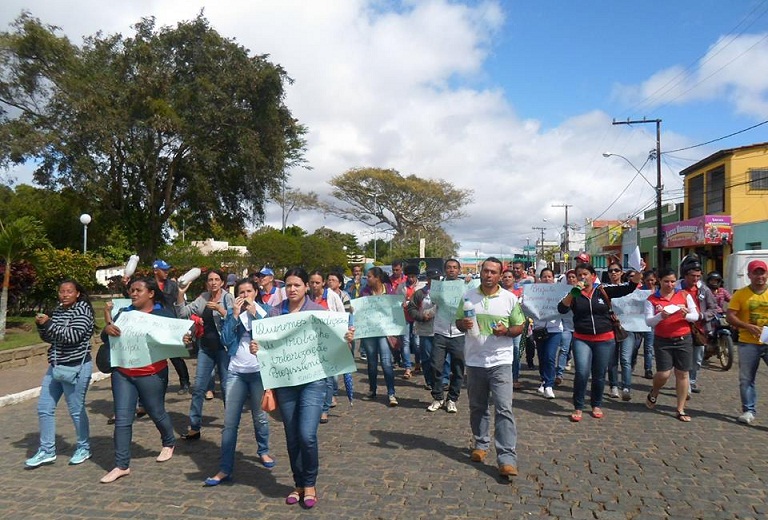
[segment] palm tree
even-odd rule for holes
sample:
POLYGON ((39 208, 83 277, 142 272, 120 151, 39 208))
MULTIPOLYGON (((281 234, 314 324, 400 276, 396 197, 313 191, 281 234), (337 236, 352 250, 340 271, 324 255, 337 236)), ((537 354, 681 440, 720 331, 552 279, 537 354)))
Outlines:
POLYGON ((5 259, 5 267, 2 288, 0 295, 0 342, 5 339, 7 313, 11 266, 12 262, 24 259, 30 259, 36 249, 50 245, 45 235, 42 224, 36 219, 29 217, 21 217, 5 225, 0 219, 0 258, 5 259))

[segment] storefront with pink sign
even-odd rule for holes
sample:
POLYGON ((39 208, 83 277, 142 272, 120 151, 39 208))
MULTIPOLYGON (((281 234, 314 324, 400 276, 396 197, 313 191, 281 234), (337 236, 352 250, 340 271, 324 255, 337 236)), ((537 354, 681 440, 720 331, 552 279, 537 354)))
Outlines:
POLYGON ((732 224, 730 215, 705 215, 698 217, 665 225, 662 227, 663 233, 663 246, 670 249, 675 248, 682 249, 681 256, 691 253, 696 253, 701 259, 705 273, 714 270, 723 273, 723 258, 729 254, 732 241, 732 224))

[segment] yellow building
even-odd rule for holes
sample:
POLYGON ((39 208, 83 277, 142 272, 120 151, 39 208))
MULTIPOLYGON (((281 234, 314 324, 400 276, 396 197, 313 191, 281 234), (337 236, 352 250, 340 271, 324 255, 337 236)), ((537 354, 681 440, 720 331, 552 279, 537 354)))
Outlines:
MULTIPOLYGON (((723 274, 728 255, 732 252, 747 249, 760 249, 768 246, 768 239, 765 244, 753 242, 751 236, 766 236, 768 224, 768 142, 719 151, 679 172, 684 178, 685 200, 683 222, 676 223, 677 229, 689 236, 666 236, 668 229, 665 225, 665 247, 677 247, 684 249, 683 254, 694 252, 703 258, 705 271, 717 270, 723 274)), ((674 234, 675 230, 670 228, 670 233, 674 234)))

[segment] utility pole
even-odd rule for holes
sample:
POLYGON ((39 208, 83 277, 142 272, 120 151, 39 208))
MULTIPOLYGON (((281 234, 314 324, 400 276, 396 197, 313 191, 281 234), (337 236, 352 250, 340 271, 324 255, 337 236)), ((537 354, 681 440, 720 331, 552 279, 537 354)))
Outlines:
POLYGON ((569 233, 568 212, 568 208, 573 206, 568 204, 554 204, 550 207, 561 207, 565 209, 564 239, 562 249, 562 257, 564 264, 566 272, 570 266, 569 247, 569 233))
POLYGON ((544 233, 546 229, 547 228, 543 227, 533 226, 532 229, 535 230, 539 230, 541 234, 541 259, 544 259, 544 233))
POLYGON ((662 121, 661 119, 648 119, 644 118, 640 120, 613 121, 612 125, 625 125, 651 123, 655 123, 656 127, 656 148, 655 157, 657 166, 656 193, 656 246, 657 250, 656 261, 656 268, 659 272, 664 266, 662 231, 662 194, 663 186, 662 182, 661 165, 660 125, 662 121))

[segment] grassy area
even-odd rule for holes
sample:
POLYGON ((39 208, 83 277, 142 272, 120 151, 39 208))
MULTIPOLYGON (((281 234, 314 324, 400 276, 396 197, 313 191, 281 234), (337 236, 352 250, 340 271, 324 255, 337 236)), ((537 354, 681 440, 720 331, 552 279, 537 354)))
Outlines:
MULTIPOLYGON (((37 332, 34 320, 34 316, 8 316, 7 320, 5 340, 0 341, 0 350, 6 350, 38 344, 42 342, 37 332)), ((104 326, 103 311, 106 300, 96 298, 93 302, 97 327, 101 330, 104 326)), ((95 334, 99 334, 98 330, 95 334)))

